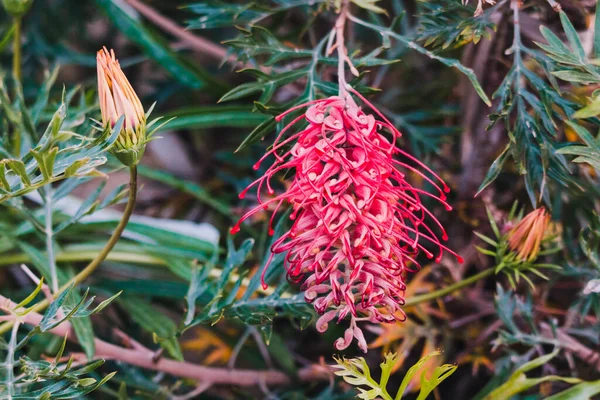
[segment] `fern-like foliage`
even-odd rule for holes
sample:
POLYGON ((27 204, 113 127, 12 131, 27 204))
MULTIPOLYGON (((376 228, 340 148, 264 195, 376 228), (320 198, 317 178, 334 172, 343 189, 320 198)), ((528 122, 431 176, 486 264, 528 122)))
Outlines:
POLYGON ((418 3, 420 16, 418 30, 418 39, 424 42, 425 47, 430 47, 443 49, 460 47, 470 43, 477 44, 482 38, 490 39, 492 31, 496 29, 496 24, 491 17, 504 2, 499 2, 496 6, 487 8, 483 14, 475 16, 475 9, 471 6, 458 2, 443 0, 420 0, 418 3))
POLYGON ((95 361, 83 366, 75 366, 73 356, 65 362, 62 358, 66 344, 66 336, 53 361, 40 360, 35 361, 23 354, 19 356, 20 352, 34 336, 48 332, 67 321, 73 322, 79 319, 88 317, 101 311, 111 303, 119 294, 104 300, 95 307, 91 308, 94 297, 88 298, 87 291, 82 297, 77 294, 72 286, 57 297, 50 306, 39 323, 29 330, 21 340, 18 335, 21 326, 19 320, 32 311, 29 306, 41 292, 44 282, 42 278, 33 292, 28 295, 23 301, 13 307, 0 304, 0 311, 6 315, 13 316, 15 320, 8 344, 4 342, 0 343, 0 354, 4 355, 3 360, 0 364, 0 396, 4 399, 72 399, 79 398, 95 390, 113 377, 114 373, 109 374, 100 380, 87 376, 103 364, 103 360, 95 361))
MULTIPOLYGON (((51 117, 40 138, 37 129, 43 116, 43 111, 47 104, 51 85, 47 84, 47 90, 42 90, 36 102, 30 107, 25 106, 23 98, 19 94, 14 104, 10 99, 2 79, 0 79, 0 105, 6 119, 4 132, 13 131, 15 137, 9 140, 9 135, 4 135, 0 147, 0 152, 5 156, 0 162, 0 202, 27 194, 45 185, 72 177, 100 175, 96 168, 106 162, 106 152, 113 144, 117 138, 123 122, 122 118, 112 129, 95 138, 82 136, 71 130, 86 121, 76 121, 69 115, 68 106, 79 90, 74 90, 68 93, 64 92, 58 108, 51 117), (37 145, 22 149, 21 142, 27 144, 39 138, 37 145), (20 110, 16 114, 15 109, 20 110)), ((51 76, 48 83, 54 83, 51 76)))
MULTIPOLYGON (((492 122, 490 126, 503 121, 510 140, 506 148, 492 165, 480 187, 480 192, 498 177, 506 161, 510 158, 515 162, 517 169, 524 177, 525 186, 531 202, 534 207, 542 200, 547 204, 552 204, 551 188, 566 188, 574 192, 580 192, 582 183, 572 177, 558 139, 562 121, 573 118, 578 105, 562 96, 555 76, 550 73, 553 69, 554 61, 542 52, 523 45, 519 23, 521 10, 512 2, 514 25, 514 41, 508 52, 513 58, 513 63, 502 83, 493 95, 500 101, 495 114, 489 116, 492 122), (538 70, 545 75, 540 76, 538 70)), ((567 27, 574 48, 579 52, 581 44, 572 26, 568 27, 568 19, 562 14, 563 26, 567 27)), ((595 190, 592 186, 588 190, 595 190)))
MULTIPOLYGON (((188 312, 184 324, 184 329, 188 329, 196 325, 206 323, 214 324, 222 318, 241 320, 245 324, 258 327, 268 342, 271 336, 273 320, 277 317, 292 318, 300 322, 301 327, 306 327, 313 320, 314 314, 313 308, 306 302, 303 295, 286 292, 290 287, 285 279, 282 255, 276 255, 265 272, 265 281, 269 283, 279 282, 276 289, 256 298, 253 296, 259 288, 263 268, 267 263, 270 255, 266 254, 261 267, 248 279, 250 271, 242 267, 254 245, 254 240, 247 239, 236 249, 231 236, 228 236, 227 256, 223 263, 217 281, 209 279, 218 263, 218 251, 213 252, 213 257, 202 267, 193 266, 187 297, 188 312), (203 298, 211 299, 198 310, 195 304, 203 298)), ((285 224, 284 218, 276 227, 274 238, 281 234, 285 224)))
MULTIPOLYGON (((437 351, 425 356, 409 369, 403 379, 397 393, 394 397, 389 393, 387 386, 394 366, 398 360, 397 354, 391 353, 386 354, 384 361, 380 364, 381 370, 381 377, 378 382, 372 377, 369 367, 364 358, 361 357, 349 359, 341 358, 334 358, 338 364, 333 366, 336 375, 341 376, 346 382, 355 387, 359 393, 357 397, 364 400, 384 399, 385 400, 398 400, 402 399, 412 380, 430 358, 441 354, 437 351)), ((426 375, 427 371, 422 372, 420 378, 420 389, 417 400, 425 400, 433 390, 456 371, 457 365, 445 364, 435 368, 428 379, 426 375)))

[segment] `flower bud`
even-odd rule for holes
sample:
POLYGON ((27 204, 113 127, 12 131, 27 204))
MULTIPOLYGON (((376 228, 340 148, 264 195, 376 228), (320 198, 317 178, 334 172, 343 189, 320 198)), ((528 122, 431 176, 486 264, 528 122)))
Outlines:
POLYGON ((143 155, 147 141, 146 136, 146 116, 140 100, 122 70, 115 56, 114 51, 104 48, 97 53, 98 93, 103 125, 105 129, 113 129, 120 117, 124 116, 124 122, 118 137, 111 151, 122 163, 128 166, 136 165, 143 155))
POLYGON ((26 14, 30 8, 34 0, 2 0, 2 4, 5 9, 12 17, 19 18, 26 14))
POLYGON ((542 206, 527 215, 512 228, 508 235, 509 246, 511 250, 517 253, 517 257, 523 261, 532 261, 536 259, 540 249, 542 242, 548 233, 548 228, 550 221, 550 216, 542 206))

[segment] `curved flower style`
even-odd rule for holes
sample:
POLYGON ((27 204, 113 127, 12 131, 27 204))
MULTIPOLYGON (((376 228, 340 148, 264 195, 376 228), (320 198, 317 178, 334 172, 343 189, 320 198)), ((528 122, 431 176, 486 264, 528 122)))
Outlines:
POLYGON ((124 164, 129 166, 137 164, 143 155, 146 142, 146 116, 141 102, 122 70, 113 50, 109 52, 105 47, 97 53, 98 92, 103 126, 113 128, 120 117, 124 116, 123 127, 115 144, 114 153, 124 164))
POLYGON ((271 156, 276 160, 266 173, 242 192, 240 198, 251 188, 257 185, 257 195, 260 205, 245 214, 230 232, 236 234, 243 220, 275 203, 270 225, 281 204, 288 201, 294 209, 289 218, 295 222, 290 230, 274 242, 271 253, 287 253, 286 264, 289 279, 303 282, 306 301, 313 303, 315 310, 321 315, 316 328, 323 333, 330 321, 337 317, 338 322, 350 314, 351 324, 343 338, 338 339, 335 346, 340 350, 348 346, 354 337, 365 352, 366 342, 355 321, 392 322, 406 318, 400 307, 404 304, 405 271, 415 271, 420 267, 416 257, 421 252, 439 262, 445 250, 457 256, 440 242, 433 227, 441 231, 442 240, 448 240, 443 227, 421 201, 422 196, 432 197, 451 210, 445 199, 449 188, 433 171, 396 146, 396 139, 401 136, 391 123, 358 93, 352 92, 375 110, 377 117, 362 110, 348 93, 345 99, 336 96, 298 106, 279 116, 279 121, 298 108, 309 107, 303 115, 295 119, 280 132, 272 147, 253 168, 258 169, 262 161, 271 156), (265 201, 260 199, 264 188, 271 196, 275 193, 270 181, 277 172, 295 169, 293 180, 285 192, 265 201), (432 194, 411 185, 407 179, 407 174, 416 174, 434 186, 438 193, 432 194), (284 135, 303 122, 308 123, 306 127, 284 139, 284 135), (426 247, 436 248, 434 253, 426 247), (390 140, 383 134, 389 132, 390 140))
POLYGON ((508 234, 508 240, 510 249, 517 253, 517 257, 524 261, 532 261, 536 259, 540 249, 542 242, 547 235, 551 216, 546 211, 542 206, 530 213, 522 219, 512 228, 508 234))

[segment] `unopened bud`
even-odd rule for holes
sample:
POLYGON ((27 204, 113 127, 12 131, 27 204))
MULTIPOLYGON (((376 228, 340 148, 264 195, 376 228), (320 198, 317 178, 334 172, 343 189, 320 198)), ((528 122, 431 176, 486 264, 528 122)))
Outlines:
POLYGON ((118 137, 111 151, 122 163, 128 166, 136 165, 143 155, 147 141, 146 134, 146 117, 142 104, 122 70, 115 56, 114 51, 104 48, 97 53, 98 90, 102 121, 105 129, 112 129, 120 118, 124 116, 124 122, 118 137))

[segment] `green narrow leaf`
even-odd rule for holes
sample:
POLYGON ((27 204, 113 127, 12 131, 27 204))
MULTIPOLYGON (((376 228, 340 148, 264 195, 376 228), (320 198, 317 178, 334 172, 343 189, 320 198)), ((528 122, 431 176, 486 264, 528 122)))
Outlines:
POLYGON ((414 376, 423 366, 430 358, 437 356, 442 353, 438 351, 435 351, 428 354, 422 358, 408 370, 402 381, 399 389, 395 398, 395 400, 400 400, 403 396, 408 386, 412 380, 414 376))
POLYGON ((421 381, 421 389, 419 394, 416 400, 425 400, 433 390, 454 373, 458 367, 457 365, 445 364, 435 368, 430 379, 426 379, 426 371, 422 372, 420 383, 421 381))
POLYGON ((158 312, 154 306, 146 301, 135 297, 129 296, 125 298, 123 297, 117 300, 120 306, 125 309, 134 321, 143 329, 147 332, 160 338, 159 343, 175 360, 183 361, 183 355, 179 344, 175 335, 177 328, 174 322, 167 316, 158 312))
MULTIPOLYGON (((78 341, 87 357, 88 361, 92 361, 95 353, 95 335, 90 317, 86 315, 87 316, 77 316, 70 318, 70 322, 75 332, 78 341)), ((84 300, 77 290, 73 290, 72 295, 68 300, 67 304, 71 307, 73 307, 84 300)))
POLYGON ((34 300, 37 295, 38 295, 42 288, 44 283, 44 279, 42 278, 38 284, 35 290, 22 301, 13 308, 18 309, 24 307, 34 300))
POLYGON ((262 114, 250 111, 247 107, 234 105, 220 105, 216 106, 185 108, 171 112, 164 117, 167 119, 175 116, 178 117, 164 124, 159 131, 177 129, 202 129, 220 127, 253 128, 258 124, 262 123, 267 117, 262 114))
POLYGON ((240 151, 252 144, 257 142, 263 138, 275 129, 277 125, 275 118, 270 118, 259 125, 247 136, 235 151, 236 152, 240 151))
POLYGON ((576 385, 568 389, 556 394, 546 398, 545 400, 561 400, 588 399, 592 399, 594 395, 600 394, 600 380, 590 382, 583 382, 576 385))
POLYGON ((58 147, 54 147, 47 152, 37 151, 33 149, 29 152, 34 157, 42 174, 44 182, 50 181, 53 176, 53 172, 54 164, 58 151, 58 147))
POLYGON ((172 174, 162 171, 142 166, 138 166, 139 173, 143 176, 163 183, 193 196, 201 202, 211 207, 220 213, 220 214, 229 218, 234 218, 231 214, 231 207, 218 199, 196 183, 181 179, 172 174))
POLYGON ((8 160, 3 160, 1 161, 0 162, 0 184, 1 184, 3 189, 4 189, 8 192, 10 192, 11 188, 9 183, 6 177, 6 161, 8 160))
POLYGON ((477 196, 498 177, 502 170, 504 164, 509 154, 510 144, 508 144, 501 154, 496 159, 492 164, 478 190, 474 197, 477 196))
POLYGON ((576 30, 573 26, 565 13, 562 10, 560 13, 560 17, 563 28, 564 29, 568 40, 574 53, 576 54, 579 60, 583 62, 585 59, 585 51, 576 30))
POLYGON ((0 40, 0 52, 10 43, 15 29, 15 25, 13 24, 4 34, 0 40))
POLYGON ((25 165, 21 160, 14 159, 10 159, 6 161, 6 162, 10 169, 17 175, 18 175, 22 182, 25 187, 31 186, 31 181, 27 173, 25 165))
POLYGON ((53 320, 56 316, 58 311, 63 305, 68 296, 73 289, 73 285, 62 292, 50 305, 46 311, 39 325, 42 332, 46 331, 53 326, 53 320))

